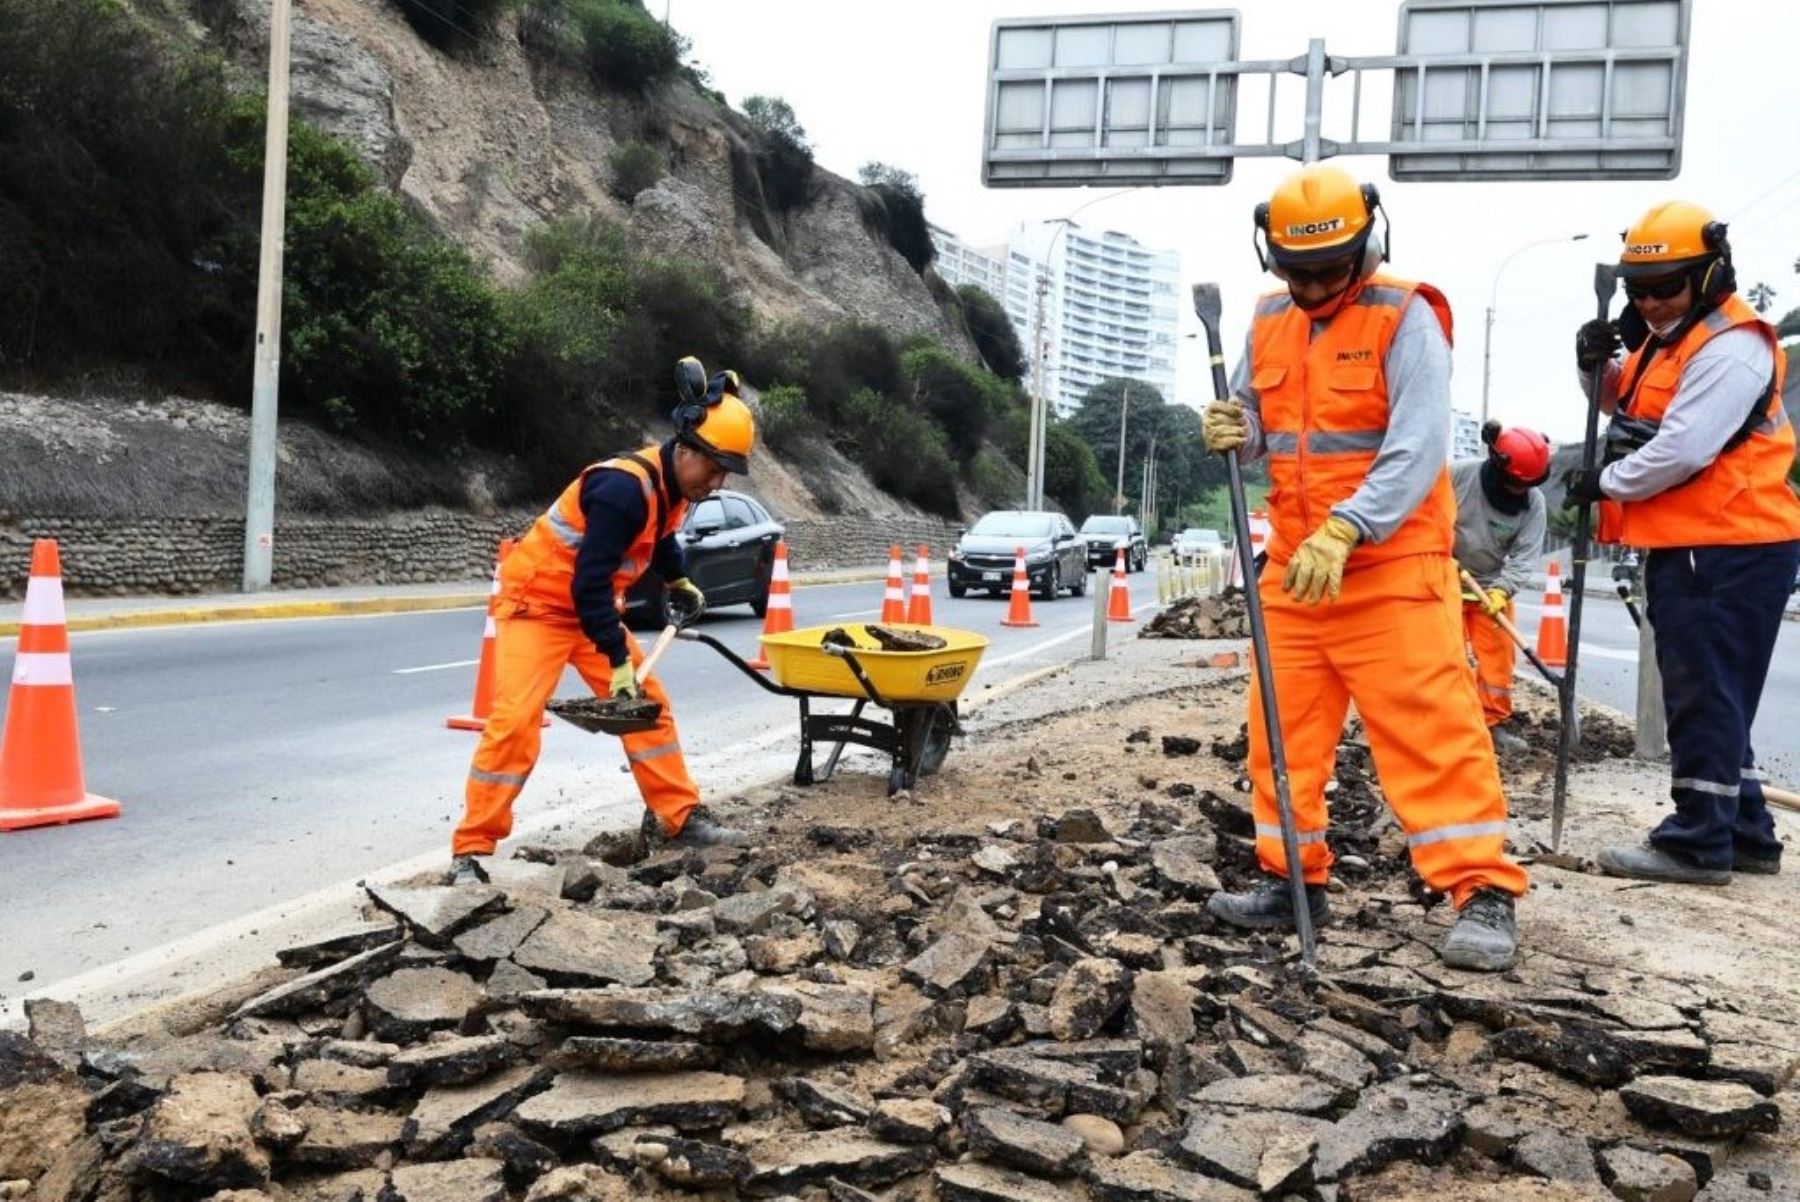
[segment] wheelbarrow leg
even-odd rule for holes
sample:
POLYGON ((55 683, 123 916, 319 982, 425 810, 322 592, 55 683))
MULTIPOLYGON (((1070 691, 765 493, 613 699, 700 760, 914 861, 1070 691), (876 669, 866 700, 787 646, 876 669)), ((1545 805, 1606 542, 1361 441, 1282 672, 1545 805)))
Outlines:
MULTIPOLYGON (((816 779, 821 782, 830 780, 834 773, 838 762, 846 744, 841 741, 832 745, 830 752, 824 765, 816 779)), ((856 700, 849 716, 853 719, 860 716, 866 703, 865 700, 856 700)))
POLYGON ((813 745, 810 730, 810 714, 808 698, 804 697, 799 698, 800 720, 800 747, 799 756, 794 775, 794 782, 797 786, 806 787, 815 783, 813 763, 813 745))

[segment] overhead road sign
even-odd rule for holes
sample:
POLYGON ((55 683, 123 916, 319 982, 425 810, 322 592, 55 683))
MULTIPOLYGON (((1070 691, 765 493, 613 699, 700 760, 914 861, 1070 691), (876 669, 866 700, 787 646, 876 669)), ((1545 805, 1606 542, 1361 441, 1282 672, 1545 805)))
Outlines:
POLYGON ((1672 179, 1679 171, 1691 0, 1407 0, 1400 8, 1396 54, 1357 57, 1330 54, 1320 38, 1294 59, 1239 60, 1240 16, 1233 10, 1001 20, 994 24, 990 40, 983 178, 988 187, 1226 184, 1236 157, 1285 157, 1311 162, 1337 155, 1386 155, 1392 177, 1405 180, 1672 179), (1260 138, 1239 135, 1239 83, 1245 76, 1267 76, 1268 107, 1260 138), (1389 74, 1393 109, 1388 129, 1363 132, 1365 74, 1389 74), (1303 125, 1296 136, 1277 136, 1282 84, 1297 78, 1305 84, 1303 125), (1349 111, 1330 114, 1345 136, 1327 136, 1326 81, 1349 75, 1349 111))

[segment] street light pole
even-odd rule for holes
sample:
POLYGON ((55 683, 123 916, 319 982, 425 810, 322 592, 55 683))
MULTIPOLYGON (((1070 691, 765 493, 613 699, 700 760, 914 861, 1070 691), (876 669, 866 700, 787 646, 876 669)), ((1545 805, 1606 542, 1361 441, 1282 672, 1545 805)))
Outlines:
POLYGON ((1573 235, 1550 237, 1532 241, 1515 248, 1501 263, 1494 276, 1490 293, 1490 301, 1485 314, 1483 372, 1482 376, 1481 421, 1485 425, 1489 416, 1489 401, 1491 377, 1491 342, 1496 313, 1498 284, 1505 269, 1517 256, 1534 247, 1567 242, 1578 242, 1587 239, 1588 233, 1578 233, 1573 235))
POLYGON ((1122 387, 1121 415, 1115 489, 1115 514, 1122 514, 1125 500, 1123 492, 1123 480, 1126 451, 1126 437, 1129 402, 1130 380, 1125 378, 1122 387))

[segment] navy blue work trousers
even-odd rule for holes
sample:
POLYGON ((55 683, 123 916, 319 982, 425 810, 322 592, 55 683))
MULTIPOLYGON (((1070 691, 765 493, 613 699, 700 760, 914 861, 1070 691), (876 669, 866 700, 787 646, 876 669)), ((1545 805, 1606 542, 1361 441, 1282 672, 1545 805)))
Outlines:
POLYGON ((1800 540, 1770 544, 1656 549, 1649 552, 1645 570, 1648 617, 1655 631, 1672 762, 1671 796, 1677 809, 1650 834, 1652 844, 1704 867, 1730 869, 1738 852, 1761 859, 1779 858, 1782 848, 1761 791, 1750 735, 1800 554, 1800 540))

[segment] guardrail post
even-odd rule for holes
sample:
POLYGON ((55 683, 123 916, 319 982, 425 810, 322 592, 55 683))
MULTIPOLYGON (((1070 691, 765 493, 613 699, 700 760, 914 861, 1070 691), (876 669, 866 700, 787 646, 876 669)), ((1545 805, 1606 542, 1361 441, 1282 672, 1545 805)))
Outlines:
POLYGON ((1093 623, 1090 659, 1103 661, 1106 657, 1106 637, 1109 585, 1108 572, 1103 568, 1096 568, 1092 573, 1091 590, 1094 597, 1093 623))
POLYGON ((1662 696, 1662 681, 1657 661, 1654 631, 1648 619, 1646 602, 1638 631, 1638 661, 1634 757, 1640 759, 1659 760, 1668 756, 1665 713, 1662 696))

